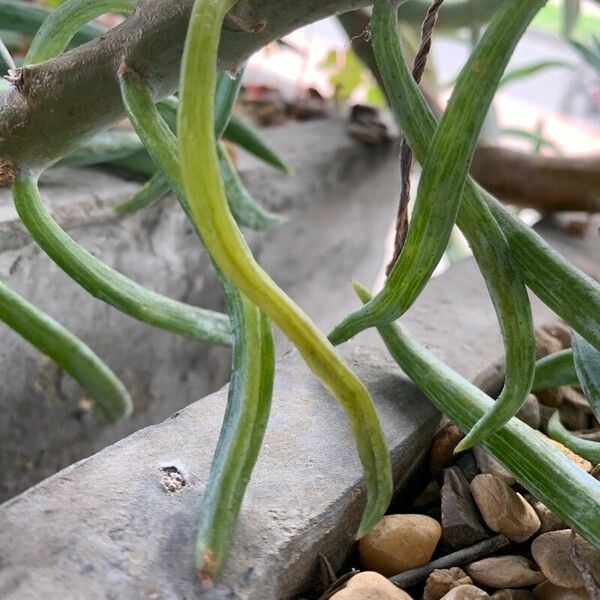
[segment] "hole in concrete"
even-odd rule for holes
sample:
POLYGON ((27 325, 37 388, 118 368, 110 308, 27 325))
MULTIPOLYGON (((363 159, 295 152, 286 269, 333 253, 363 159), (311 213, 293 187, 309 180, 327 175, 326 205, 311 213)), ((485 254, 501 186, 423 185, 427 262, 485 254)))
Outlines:
POLYGON ((164 489, 167 493, 172 494, 181 491, 186 485, 186 480, 183 474, 174 466, 170 466, 161 468, 162 477, 161 478, 161 483, 164 489))

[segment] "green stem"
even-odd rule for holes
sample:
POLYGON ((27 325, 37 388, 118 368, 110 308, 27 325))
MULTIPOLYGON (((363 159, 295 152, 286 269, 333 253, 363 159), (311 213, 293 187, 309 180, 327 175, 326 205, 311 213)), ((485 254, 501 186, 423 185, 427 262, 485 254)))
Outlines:
MULTIPOLYGON (((523 486, 558 516, 581 533, 586 539, 600 548, 600 482, 575 465, 540 434, 518 419, 512 419, 483 442, 484 447, 507 468, 523 486)), ((464 431, 471 429, 492 407, 494 403, 487 395, 416 343, 398 325, 385 325, 377 328, 391 355, 401 368, 443 413, 464 431)), ((369 301, 369 294, 356 283, 355 290, 363 302, 369 301)))
POLYGON ((362 536, 381 518, 388 506, 392 492, 390 457, 376 411, 368 391, 349 368, 336 354, 330 343, 310 319, 273 281, 255 261, 229 210, 219 166, 213 122, 217 54, 222 24, 226 13, 235 3, 231 0, 198 0, 194 6, 184 52, 179 120, 181 168, 186 196, 193 218, 211 255, 228 278, 278 325, 298 349, 311 369, 335 395, 346 410, 356 439, 360 457, 366 472, 368 503, 357 535, 362 536), (205 93, 197 93, 199 85, 205 93))
POLYGON ((67 47, 77 32, 90 21, 106 13, 112 12, 117 13, 130 14, 135 8, 138 0, 67 0, 46 18, 32 41, 30 47, 24 60, 24 64, 29 65, 40 63, 55 57, 62 53, 67 47))
POLYGON ((224 288, 234 332, 232 371, 227 407, 217 449, 214 457, 202 506, 202 514, 198 528, 195 550, 197 572, 203 581, 210 582, 218 577, 224 564, 246 488, 261 447, 270 412, 275 368, 274 345, 270 323, 255 305, 242 295, 224 279, 224 288))
POLYGON ((532 386, 532 391, 552 388, 564 385, 578 385, 579 382, 575 368, 573 357, 573 351, 570 349, 566 349, 547 356, 537 361, 535 368, 535 374, 532 386))
POLYGON ((580 456, 588 460, 594 465, 600 464, 600 443, 595 441, 587 440, 578 437, 566 429, 560 421, 559 411, 556 411, 549 420, 547 426, 547 433, 549 437, 559 442, 580 456))
POLYGON ((0 282, 0 319, 39 350, 48 356, 73 377, 94 400, 107 418, 113 422, 129 416, 132 410, 132 401, 127 389, 109 368, 88 346, 57 322, 21 297, 0 282))
POLYGON ((13 187, 13 196, 18 214, 36 242, 59 267, 91 294, 132 317, 148 324, 207 343, 227 345, 231 344, 231 331, 227 317, 219 313, 190 306, 148 290, 100 261, 80 246, 63 231, 52 217, 40 197, 36 178, 19 173, 13 187))
MULTIPOLYGON (((401 316, 414 302, 430 278, 444 253, 457 216, 468 171, 480 130, 500 80, 514 48, 532 19, 547 0, 508 0, 500 9, 462 70, 447 108, 433 137, 425 159, 407 237, 401 254, 389 275, 384 288, 365 306, 345 318, 329 336, 335 345, 347 340, 368 327, 391 322, 401 316)), ((392 0, 382 0, 376 4, 384 16, 380 21, 382 30, 392 21, 396 37, 396 18, 392 0)), ((385 50, 376 50, 376 56, 385 81, 390 81, 383 72, 392 61, 385 55, 385 50)))

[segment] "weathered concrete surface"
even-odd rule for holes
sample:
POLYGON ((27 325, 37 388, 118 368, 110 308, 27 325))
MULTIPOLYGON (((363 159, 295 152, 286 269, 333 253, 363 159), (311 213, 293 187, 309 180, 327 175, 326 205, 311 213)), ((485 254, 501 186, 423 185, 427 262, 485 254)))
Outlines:
MULTIPOLYGON (((81 389, 49 361, 0 322, 0 500, 9 498, 60 469, 149 424, 160 422, 188 403, 223 386, 229 374, 229 350, 213 348, 141 324, 88 295, 57 268, 32 242, 19 222, 6 191, 0 193, 0 278, 84 339, 115 370, 133 393, 136 411, 128 422, 115 426, 107 425, 96 411, 78 411, 81 389)), ((240 154, 240 170, 254 196, 273 209, 291 216, 289 222, 276 231, 248 235, 257 258, 322 327, 329 328, 355 303, 346 285, 351 276, 358 276, 369 282, 379 268, 382 241, 393 217, 397 176, 394 146, 367 149, 346 136, 344 122, 330 119, 265 130, 265 136, 296 169, 291 178, 240 154)), ((220 290, 205 255, 173 198, 126 218, 116 218, 113 207, 133 194, 140 185, 94 169, 63 169, 46 173, 42 189, 56 218, 74 238, 97 257, 141 283, 177 299, 215 309, 223 308, 220 290)))
MULTIPOLYGON (((225 405, 226 390, 198 401, 162 424, 147 428, 57 475, 2 506, 0 510, 0 599, 28 600, 42 597, 68 599, 140 598, 181 599, 222 597, 273 600, 287 597, 314 578, 317 554, 322 551, 337 567, 350 547, 364 501, 360 466, 344 412, 308 371, 295 352, 278 362, 273 411, 264 446, 248 490, 222 588, 202 595, 193 567, 192 553, 195 525, 202 506, 202 496, 225 405), (179 492, 167 493, 161 483, 164 468, 175 467, 184 476, 186 484, 179 492)), ((432 405, 408 382, 400 378, 390 359, 377 351, 356 349, 348 352, 349 360, 374 395, 392 453, 397 485, 401 484, 425 452, 439 417, 432 405)))
MULTIPOLYGON (((139 432, 92 457, 60 473, 0 507, 0 595, 3 599, 136 598, 182 599, 205 598, 288 598, 303 587, 314 571, 317 553, 322 552, 338 566, 356 525, 363 500, 360 469, 343 412, 306 371, 294 353, 279 361, 273 415, 255 475, 249 486, 222 587, 202 595, 193 572, 192 554, 194 525, 202 506, 202 492, 223 409, 224 391, 194 403, 173 419, 139 432), (188 482, 181 491, 168 495, 161 486, 162 468, 177 467, 188 482)), ((501 355, 501 345, 491 305, 472 261, 465 261, 430 283, 417 305, 404 319, 410 330, 439 356, 470 379, 474 379, 501 355)), ((438 417, 429 404, 379 350, 359 346, 374 339, 370 333, 345 348, 345 354, 374 395, 392 451, 398 484, 424 448, 438 417)), ((598 239, 574 240, 562 236, 558 247, 577 264, 594 276, 599 276, 598 239)), ((555 317, 537 301, 532 305, 538 325, 555 317)), ((554 242, 556 234, 544 230, 554 242)))

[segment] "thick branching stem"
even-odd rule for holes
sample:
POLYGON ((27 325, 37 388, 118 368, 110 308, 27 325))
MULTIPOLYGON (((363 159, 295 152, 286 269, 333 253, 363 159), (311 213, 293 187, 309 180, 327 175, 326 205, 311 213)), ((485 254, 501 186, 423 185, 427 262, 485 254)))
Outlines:
MULTIPOLYGON (((151 86, 156 99, 165 97, 173 92, 178 85, 179 67, 188 22, 193 4, 193 0, 141 0, 134 14, 121 25, 96 40, 49 61, 22 70, 23 84, 18 91, 14 86, 0 96, 0 163, 10 160, 19 166, 37 169, 46 167, 72 150, 83 140, 115 123, 124 116, 118 80, 118 66, 125 63, 145 77, 151 86)), ((336 13, 368 5, 369 0, 308 0, 304 2, 283 3, 275 0, 252 0, 244 11, 244 20, 228 18, 224 26, 219 57, 220 67, 233 70, 258 49, 303 25, 336 13), (252 27, 260 22, 262 28, 252 27)))

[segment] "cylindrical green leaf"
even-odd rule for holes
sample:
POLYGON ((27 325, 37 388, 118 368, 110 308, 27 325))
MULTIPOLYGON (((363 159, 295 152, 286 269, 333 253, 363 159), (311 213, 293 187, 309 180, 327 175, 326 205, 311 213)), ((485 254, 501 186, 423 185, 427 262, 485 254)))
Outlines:
POLYGON ((43 353, 47 355, 72 376, 93 399, 106 417, 113 422, 129 416, 132 410, 132 401, 127 389, 105 363, 83 342, 53 319, 0 282, 0 319, 43 353))
POLYGON ((292 173, 292 168, 279 156, 277 152, 268 145, 257 130, 241 118, 234 114, 231 117, 224 133, 224 138, 238 145, 248 152, 261 160, 285 173, 292 173))
POLYGON ((576 385, 579 383, 573 359, 573 351, 570 349, 566 349, 544 357, 536 362, 534 380, 532 386, 532 391, 551 388, 566 385, 576 385))
MULTIPOLYGON (((409 228, 404 247, 383 288, 368 304, 345 318, 329 335, 334 344, 343 342, 368 327, 393 321, 401 316, 414 302, 428 281, 444 253, 457 216, 468 171, 481 128, 499 82, 513 50, 532 19, 547 0, 508 0, 500 9, 490 24, 459 76, 451 98, 432 140, 425 159, 409 228)), ((380 0, 376 5, 384 16, 395 10, 395 2, 391 0, 380 0)), ((384 51, 375 51, 378 62, 391 63, 384 51)), ((382 23, 381 28, 387 31, 387 23, 382 23)), ((380 64, 380 71, 386 66, 380 64)))
POLYGON ((18 214, 36 242, 59 267, 91 294, 132 317, 151 325, 207 343, 229 345, 231 341, 231 330, 227 317, 219 313, 194 307, 171 299, 144 288, 100 261, 80 246, 64 232, 52 217, 42 200, 35 179, 18 173, 13 189, 13 196, 18 214))
POLYGON ((363 535, 381 518, 390 501, 392 490, 390 458, 375 408, 368 392, 356 376, 337 355, 327 339, 314 324, 256 263, 229 210, 219 166, 213 122, 217 53, 223 19, 233 4, 231 0, 198 0, 194 6, 184 53, 178 130, 182 175, 186 197, 194 220, 213 259, 233 283, 283 330, 298 349, 309 366, 339 400, 347 411, 366 473, 368 503, 357 535, 363 535))
POLYGON ((594 465, 600 464, 600 443, 590 440, 583 439, 578 437, 566 429, 560 421, 560 416, 557 410, 548 421, 547 429, 547 433, 549 437, 559 442, 580 456, 588 460, 594 465))
POLYGON ((275 366, 275 350, 270 323, 257 307, 223 279, 223 285, 234 333, 232 370, 227 407, 221 432, 204 495, 195 548, 196 567, 203 581, 211 583, 222 570, 246 488, 261 447, 270 412, 275 366))
MULTIPOLYGON (((51 14, 50 10, 30 3, 19 0, 0 0, 0 30, 15 31, 20 32, 31 37, 35 35, 44 22, 51 14)), ((74 44, 81 44, 105 33, 106 29, 93 25, 86 25, 77 33, 73 39, 74 44)))
MULTIPOLYGON (((533 374, 534 358, 533 326, 530 306, 523 280, 500 228, 472 188, 467 185, 458 215, 457 223, 467 238, 492 298, 502 332, 506 349, 507 363, 505 384, 500 396, 492 410, 463 442, 465 447, 472 445, 506 422, 519 408, 527 395, 533 374)), ((418 159, 422 162, 426 160, 429 144, 425 125, 432 116, 423 107, 422 97, 408 67, 399 42, 396 15, 393 6, 386 2, 375 5, 373 21, 373 47, 387 91, 391 106, 410 145, 418 159)))
POLYGON ((266 210, 255 201, 240 179, 226 150, 220 141, 217 146, 221 172, 230 209, 238 224, 257 230, 263 230, 278 226, 285 221, 284 217, 266 210))
POLYGON ((109 12, 129 14, 134 10, 138 0, 67 0, 46 18, 32 41, 23 63, 27 65, 40 63, 57 56, 65 50, 77 32, 86 24, 97 17, 109 12))
POLYGON ((125 202, 118 205, 114 210, 119 214, 129 214, 150 206, 161 199, 168 194, 171 188, 168 179, 163 172, 156 172, 133 197, 125 202))

